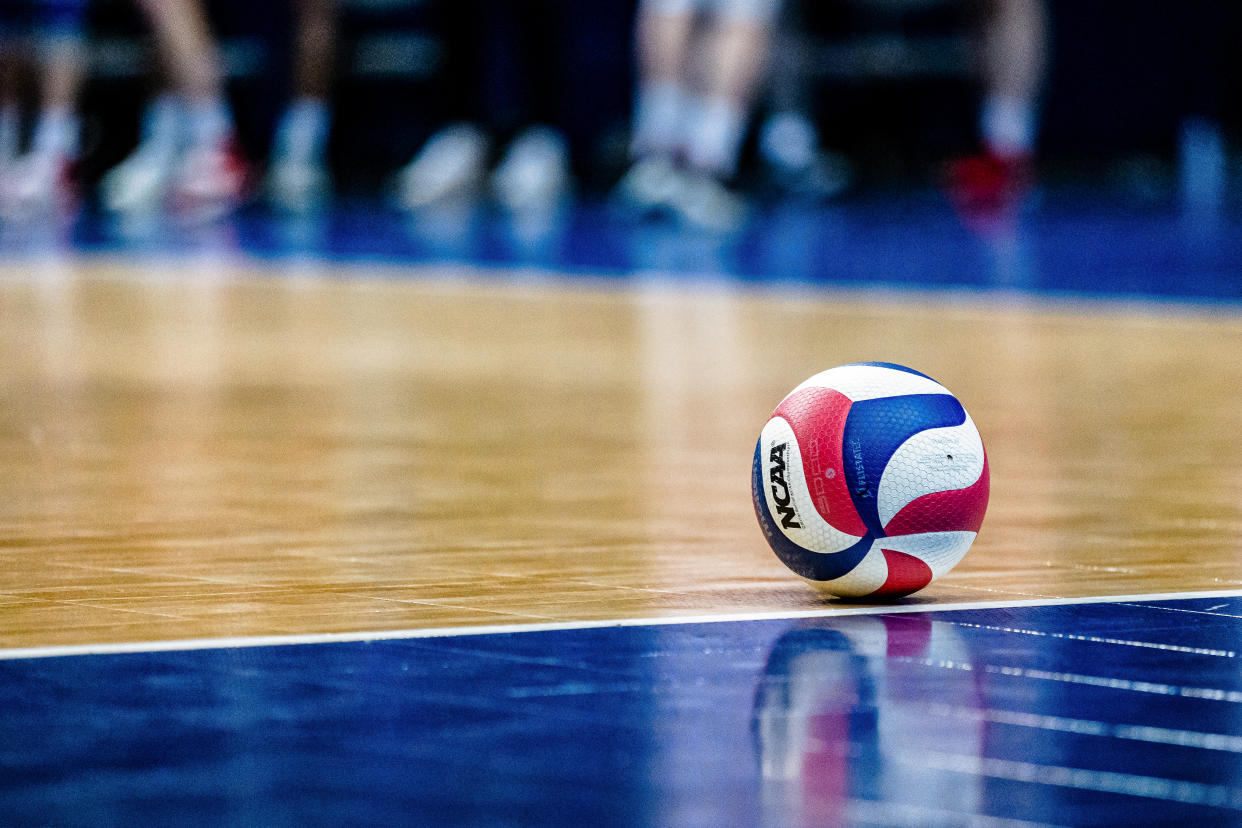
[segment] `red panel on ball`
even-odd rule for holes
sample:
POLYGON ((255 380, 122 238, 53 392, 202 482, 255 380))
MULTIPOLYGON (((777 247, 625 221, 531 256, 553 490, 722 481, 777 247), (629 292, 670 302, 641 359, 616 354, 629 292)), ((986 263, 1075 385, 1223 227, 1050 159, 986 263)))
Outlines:
POLYGON ((990 490, 988 462, 985 451, 983 468, 979 479, 968 488, 931 493, 915 499, 902 508, 885 526, 885 535, 892 536, 931 532, 952 531, 965 531, 978 532, 985 514, 990 490))
POLYGON ((847 486, 842 457, 843 435, 852 401, 839 391, 821 387, 810 387, 789 395, 773 413, 788 422, 794 433, 802 456, 806 483, 816 509, 825 521, 840 531, 860 537, 868 532, 856 509, 847 486))
POLYGON ((928 585, 933 580, 933 572, 925 562, 914 556, 894 550, 881 549, 888 566, 888 576, 884 584, 872 594, 877 596, 898 597, 910 594, 928 585))

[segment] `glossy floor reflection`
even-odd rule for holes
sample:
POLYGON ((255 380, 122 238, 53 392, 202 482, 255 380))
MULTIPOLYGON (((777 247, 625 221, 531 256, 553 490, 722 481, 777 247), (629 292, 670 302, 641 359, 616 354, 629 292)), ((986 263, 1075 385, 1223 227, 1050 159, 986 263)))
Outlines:
MULTIPOLYGON (((740 235, 723 239, 627 221, 596 204, 520 224, 483 209, 411 218, 363 201, 293 221, 252 209, 215 226, 178 226, 158 217, 118 224, 88 211, 72 223, 0 230, 0 328, 5 570, 3 629, 16 646, 441 627, 490 621, 591 621, 817 607, 770 557, 752 558, 758 539, 744 488, 755 424, 789 386, 825 364, 884 355, 953 368, 987 420, 998 481, 986 542, 928 601, 1238 589, 1237 300, 1242 299, 1242 221, 1232 212, 1206 216, 1116 196, 1048 193, 1011 227, 965 227, 936 194, 907 193, 761 211, 740 235), (1005 299, 1033 295, 1144 299, 1126 312, 1005 299), (672 466, 704 468, 690 530, 672 466), (481 435, 498 466, 467 462, 443 433, 481 435), (450 509, 441 469, 471 497, 486 490, 494 500, 450 509), (562 430, 528 386, 552 395, 574 428, 562 430), (1160 314, 1165 299, 1210 304, 1208 313, 1160 314), (525 281, 564 281, 576 290, 529 292, 525 281), (808 299, 806 285, 868 287, 808 299), (569 478, 550 444, 583 461, 569 478), (741 445, 736 508, 733 493, 731 444, 741 445), (858 297, 904 297, 879 311, 858 297), (922 289, 953 289, 926 305, 922 289)), ((1242 597, 1165 602, 847 615, 812 620, 615 627, 356 643, 49 657, 8 649, 0 660, 0 819, 5 824, 253 824, 687 825, 1242 824, 1242 597)))
POLYGON ((1242 817, 1242 676, 1238 669, 1242 597, 1180 601, 868 615, 803 620, 627 627, 364 643, 18 660, 0 663, 0 806, 13 823, 361 824, 956 825, 1002 820, 1042 824, 1236 824, 1242 817))

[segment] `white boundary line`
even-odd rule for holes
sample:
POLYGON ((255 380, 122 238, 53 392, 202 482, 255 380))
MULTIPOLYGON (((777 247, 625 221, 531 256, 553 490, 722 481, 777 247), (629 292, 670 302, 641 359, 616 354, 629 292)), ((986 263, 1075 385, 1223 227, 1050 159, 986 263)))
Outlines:
POLYGON ((338 633, 274 635, 32 647, 0 649, 0 661, 86 655, 125 654, 317 644, 384 641, 620 627, 659 626, 748 621, 787 620, 841 616, 855 616, 1052 606, 1242 597, 1242 590, 1218 590, 1214 591, 1159 593, 1071 598, 1056 597, 1021 600, 867 606, 834 606, 821 609, 787 612, 764 612, 538 623, 524 623, 338 633))

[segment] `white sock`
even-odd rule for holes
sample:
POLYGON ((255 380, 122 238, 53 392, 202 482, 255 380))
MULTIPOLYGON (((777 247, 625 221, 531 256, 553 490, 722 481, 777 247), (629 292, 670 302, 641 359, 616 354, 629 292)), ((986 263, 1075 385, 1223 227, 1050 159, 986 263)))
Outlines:
POLYGON ((180 151, 184 140, 185 124, 188 118, 182 101, 176 96, 166 93, 158 96, 148 103, 143 113, 140 142, 142 151, 170 157, 180 151))
POLYGON ((635 157, 650 153, 671 154, 678 152, 683 145, 686 109, 691 96, 682 84, 668 80, 641 84, 636 97, 631 154, 635 157))
POLYGON ((1213 120, 1201 117, 1188 117, 1183 120, 1179 133, 1179 169, 1182 196, 1192 206, 1207 207, 1219 205, 1224 195, 1227 176, 1227 146, 1220 124, 1213 120))
POLYGON ((1035 104, 1020 98, 998 94, 989 94, 983 102, 980 113, 980 128, 982 139, 989 150, 1002 157, 1009 158, 1031 155, 1034 149, 1036 128, 1035 104))
POLYGON ((21 117, 20 108, 15 104, 7 103, 0 107, 0 164, 5 164, 15 158, 20 148, 21 128, 21 117))
POLYGON ((814 163, 818 146, 818 137, 814 126, 806 116, 798 112, 785 111, 769 117, 760 131, 759 150, 766 162, 791 170, 805 170, 814 163))
POLYGON ((45 108, 38 117, 31 143, 31 152, 44 157, 76 158, 79 147, 79 118, 71 108, 63 106, 45 108))
POLYGON ((690 141, 687 149, 689 162, 692 166, 719 176, 728 177, 735 172, 739 153, 746 126, 746 114, 734 100, 722 97, 697 98, 691 110, 693 118, 690 129, 690 141))
POLYGON ((330 113, 326 101, 315 97, 300 97, 293 101, 285 112, 277 129, 272 154, 274 159, 302 164, 318 164, 322 162, 326 147, 330 125, 330 113))
POLYGON ((228 105, 222 100, 210 99, 208 100, 192 100, 186 103, 186 110, 189 146, 199 149, 217 148, 233 135, 233 121, 228 105))

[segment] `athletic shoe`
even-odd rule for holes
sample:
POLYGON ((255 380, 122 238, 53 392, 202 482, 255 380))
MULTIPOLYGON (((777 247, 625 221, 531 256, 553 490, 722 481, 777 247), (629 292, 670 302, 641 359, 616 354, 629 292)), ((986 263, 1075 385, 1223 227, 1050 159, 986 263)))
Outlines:
POLYGON ((330 195, 330 181, 328 173, 321 164, 279 160, 269 169, 265 187, 268 197, 275 206, 289 213, 302 214, 313 212, 322 207, 330 195))
POLYGON ((9 220, 23 220, 71 212, 79 204, 75 162, 63 155, 51 153, 29 153, 17 158, 0 177, 0 213, 9 220))
POLYGON ((177 153, 140 145, 132 154, 106 174, 101 182, 99 191, 101 203, 107 210, 126 213, 151 212, 163 206, 169 194, 176 170, 177 153))
POLYGON ((784 112, 766 119, 759 133, 758 154, 767 184, 781 195, 791 195, 820 200, 830 199, 844 192, 852 184, 853 171, 848 159, 838 154, 824 151, 819 148, 819 138, 813 125, 808 118, 796 113, 784 112))
POLYGON ((571 176, 568 148, 562 135, 555 130, 545 127, 534 127, 525 131, 513 141, 491 179, 492 190, 500 205, 514 212, 545 211, 555 206, 566 196, 570 188, 571 176))
POLYGON ((960 159, 951 163, 947 171, 947 186, 950 198, 958 208, 968 214, 986 214, 1006 211, 1017 206, 1029 190, 1033 179, 1031 159, 1027 156, 1003 157, 990 152, 960 159))
POLYGON ((640 159, 629 169, 614 189, 613 198, 620 205, 639 214, 647 214, 665 211, 673 211, 673 198, 681 184, 682 175, 670 158, 662 155, 655 155, 640 159))
POLYGON ((232 138, 212 145, 187 149, 178 164, 171 192, 172 207, 178 213, 187 217, 210 220, 224 215, 238 208, 249 194, 250 182, 250 167, 232 138))
POLYGON ((741 228, 748 210, 742 197, 728 188, 723 182, 711 174, 700 171, 683 171, 677 177, 671 200, 674 211, 685 223, 696 229, 720 233, 731 233, 741 228))
POLYGON ((488 150, 488 141, 481 131, 470 125, 461 124, 448 127, 433 135, 414 159, 397 173, 396 195, 399 205, 407 209, 419 209, 439 202, 475 196, 481 190, 486 171, 488 150))

